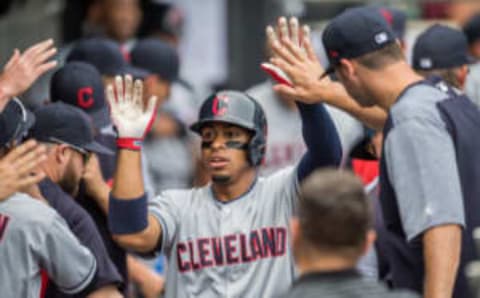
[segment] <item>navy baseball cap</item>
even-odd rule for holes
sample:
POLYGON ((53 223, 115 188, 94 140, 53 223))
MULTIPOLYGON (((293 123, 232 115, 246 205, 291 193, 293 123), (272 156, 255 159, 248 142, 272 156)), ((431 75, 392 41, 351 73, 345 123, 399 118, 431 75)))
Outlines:
POLYGON ((396 38, 403 41, 405 35, 406 25, 407 15, 402 11, 394 8, 386 7, 379 7, 378 9, 380 13, 384 18, 387 23, 391 28, 396 38))
POLYGON ((471 17, 468 22, 464 25, 463 30, 467 38, 468 43, 470 44, 478 40, 480 40, 480 12, 472 17, 471 17))
POLYGON ((330 65, 321 77, 334 72, 334 68, 339 64, 341 59, 345 58, 350 59, 359 57, 365 54, 379 50, 392 43, 396 40, 395 36, 391 28, 377 10, 372 9, 366 6, 348 9, 336 17, 328 24, 323 33, 322 39, 330 65))
POLYGON ((165 42, 153 38, 149 38, 138 41, 131 53, 131 61, 133 65, 147 70, 152 73, 159 75, 163 79, 171 82, 178 79, 179 69, 179 58, 175 49, 170 45, 165 42))
POLYGON ((36 122, 30 130, 29 136, 41 142, 63 143, 69 145, 78 150, 110 155, 114 154, 111 150, 100 144, 95 142, 93 128, 87 114, 81 110, 73 106, 65 104, 61 102, 56 102, 39 108, 34 113, 36 118, 36 122))
POLYGON ((50 98, 52 102, 60 101, 77 107, 83 110, 91 117, 96 128, 101 129, 111 123, 107 104, 105 100, 104 89, 100 73, 95 67, 87 63, 75 61, 66 64, 53 75, 50 85, 50 98))
POLYGON ((103 75, 112 76, 129 74, 136 78, 143 78, 148 75, 148 71, 131 66, 125 59, 118 44, 112 40, 105 38, 91 38, 81 40, 76 43, 67 57, 67 62, 76 61, 82 61, 91 64, 96 67, 99 72, 103 75))
POLYGON ((20 142, 26 135, 28 131, 32 126, 35 122, 35 118, 33 114, 25 108, 23 104, 16 98, 12 98, 7 104, 4 109, 0 114, 0 147, 4 147, 8 145, 11 141, 16 141, 20 142))
POLYGON ((413 48, 412 60, 413 68, 416 70, 423 70, 442 69, 461 66, 463 65, 472 63, 473 59, 468 54, 468 45, 467 40, 463 32, 444 25, 435 24, 418 36, 413 48))

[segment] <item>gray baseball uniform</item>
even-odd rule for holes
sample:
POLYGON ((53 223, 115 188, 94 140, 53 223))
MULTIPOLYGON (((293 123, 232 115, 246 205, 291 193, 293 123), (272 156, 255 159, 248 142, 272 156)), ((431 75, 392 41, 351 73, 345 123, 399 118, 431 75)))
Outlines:
POLYGON ((285 292, 294 280, 294 262, 289 243, 288 223, 296 205, 298 184, 296 168, 290 167, 265 178, 258 178, 249 191, 242 196, 227 203, 216 200, 210 186, 186 190, 178 190, 166 191, 151 201, 149 208, 150 213, 155 216, 162 227, 163 234, 161 251, 167 256, 168 264, 166 287, 166 297, 273 297, 285 292))
POLYGON ((0 285, 2 297, 9 297, 36 298, 40 296, 41 284, 41 269, 45 270, 61 291, 70 294, 78 293, 86 288, 94 277, 96 270, 96 262, 94 257, 72 234, 64 221, 54 210, 43 203, 32 198, 25 194, 17 193, 0 203, 0 285))

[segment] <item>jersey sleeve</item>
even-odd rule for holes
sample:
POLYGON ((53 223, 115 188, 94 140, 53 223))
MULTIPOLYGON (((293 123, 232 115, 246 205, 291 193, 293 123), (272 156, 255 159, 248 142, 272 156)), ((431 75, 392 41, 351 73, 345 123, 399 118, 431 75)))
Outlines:
POLYGON ((162 235, 161 244, 159 248, 161 252, 165 253, 170 249, 177 231, 178 223, 180 216, 181 203, 183 199, 180 195, 176 195, 169 191, 165 191, 160 194, 152 199, 149 203, 149 213, 155 217, 159 223, 162 229, 162 235))
POLYGON ((290 166, 278 171, 270 176, 266 178, 264 190, 265 194, 263 196, 264 198, 268 197, 273 200, 274 208, 277 210, 285 210, 289 216, 294 213, 298 200, 299 182, 297 173, 298 169, 298 165, 295 166, 290 166))
POLYGON ((90 251, 79 242, 71 232, 61 217, 57 213, 46 228, 46 234, 42 242, 37 248, 37 253, 41 263, 42 268, 46 270, 49 276, 61 291, 68 294, 74 294, 80 292, 90 285, 96 273, 97 265, 95 258, 90 251))
POLYGON ((395 191, 403 228, 409 241, 415 238, 431 227, 446 224, 458 224, 464 226, 465 222, 463 202, 459 176, 453 142, 447 131, 442 125, 431 120, 421 119, 410 119, 395 126, 386 138, 384 154, 387 161, 387 173, 395 191))

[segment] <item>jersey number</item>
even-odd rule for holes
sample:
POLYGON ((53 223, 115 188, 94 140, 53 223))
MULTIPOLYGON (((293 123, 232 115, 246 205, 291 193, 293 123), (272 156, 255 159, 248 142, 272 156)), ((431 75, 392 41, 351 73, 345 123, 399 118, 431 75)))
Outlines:
POLYGON ((8 216, 0 214, 0 243, 2 240, 8 225, 10 218, 8 216))

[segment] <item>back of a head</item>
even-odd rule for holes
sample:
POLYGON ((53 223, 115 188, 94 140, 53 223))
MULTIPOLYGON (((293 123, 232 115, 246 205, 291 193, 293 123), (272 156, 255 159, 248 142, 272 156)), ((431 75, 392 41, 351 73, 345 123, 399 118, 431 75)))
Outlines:
POLYGON ((79 61, 91 64, 100 72, 102 76, 107 76, 112 77, 118 75, 130 74, 136 78, 143 78, 147 75, 146 71, 131 66, 126 60, 121 51, 119 44, 112 40, 107 38, 96 38, 82 39, 75 43, 71 51, 68 55, 66 59, 67 62, 79 61))
POLYGON ((475 58, 480 59, 480 13, 477 13, 471 17, 463 27, 463 31, 466 36, 470 49, 471 54, 475 56, 475 58))
POLYGON ((467 39, 462 31, 440 24, 434 24, 418 36, 415 42, 412 53, 412 65, 415 70, 424 76, 435 75, 441 76, 444 80, 456 87, 461 88, 461 83, 456 77, 455 70, 463 66, 473 62, 468 53, 468 46, 467 39))
POLYGON ((298 216, 301 232, 304 242, 308 244, 312 250, 343 255, 355 258, 360 256, 363 252, 365 245, 367 233, 371 227, 371 213, 369 203, 361 182, 353 173, 334 169, 325 169, 314 172, 302 183, 300 191, 300 202, 298 216))
POLYGON ((147 70, 165 80, 171 82, 178 79, 179 71, 179 57, 175 48, 167 43, 154 38, 147 38, 138 41, 131 53, 131 61, 134 66, 147 70))

